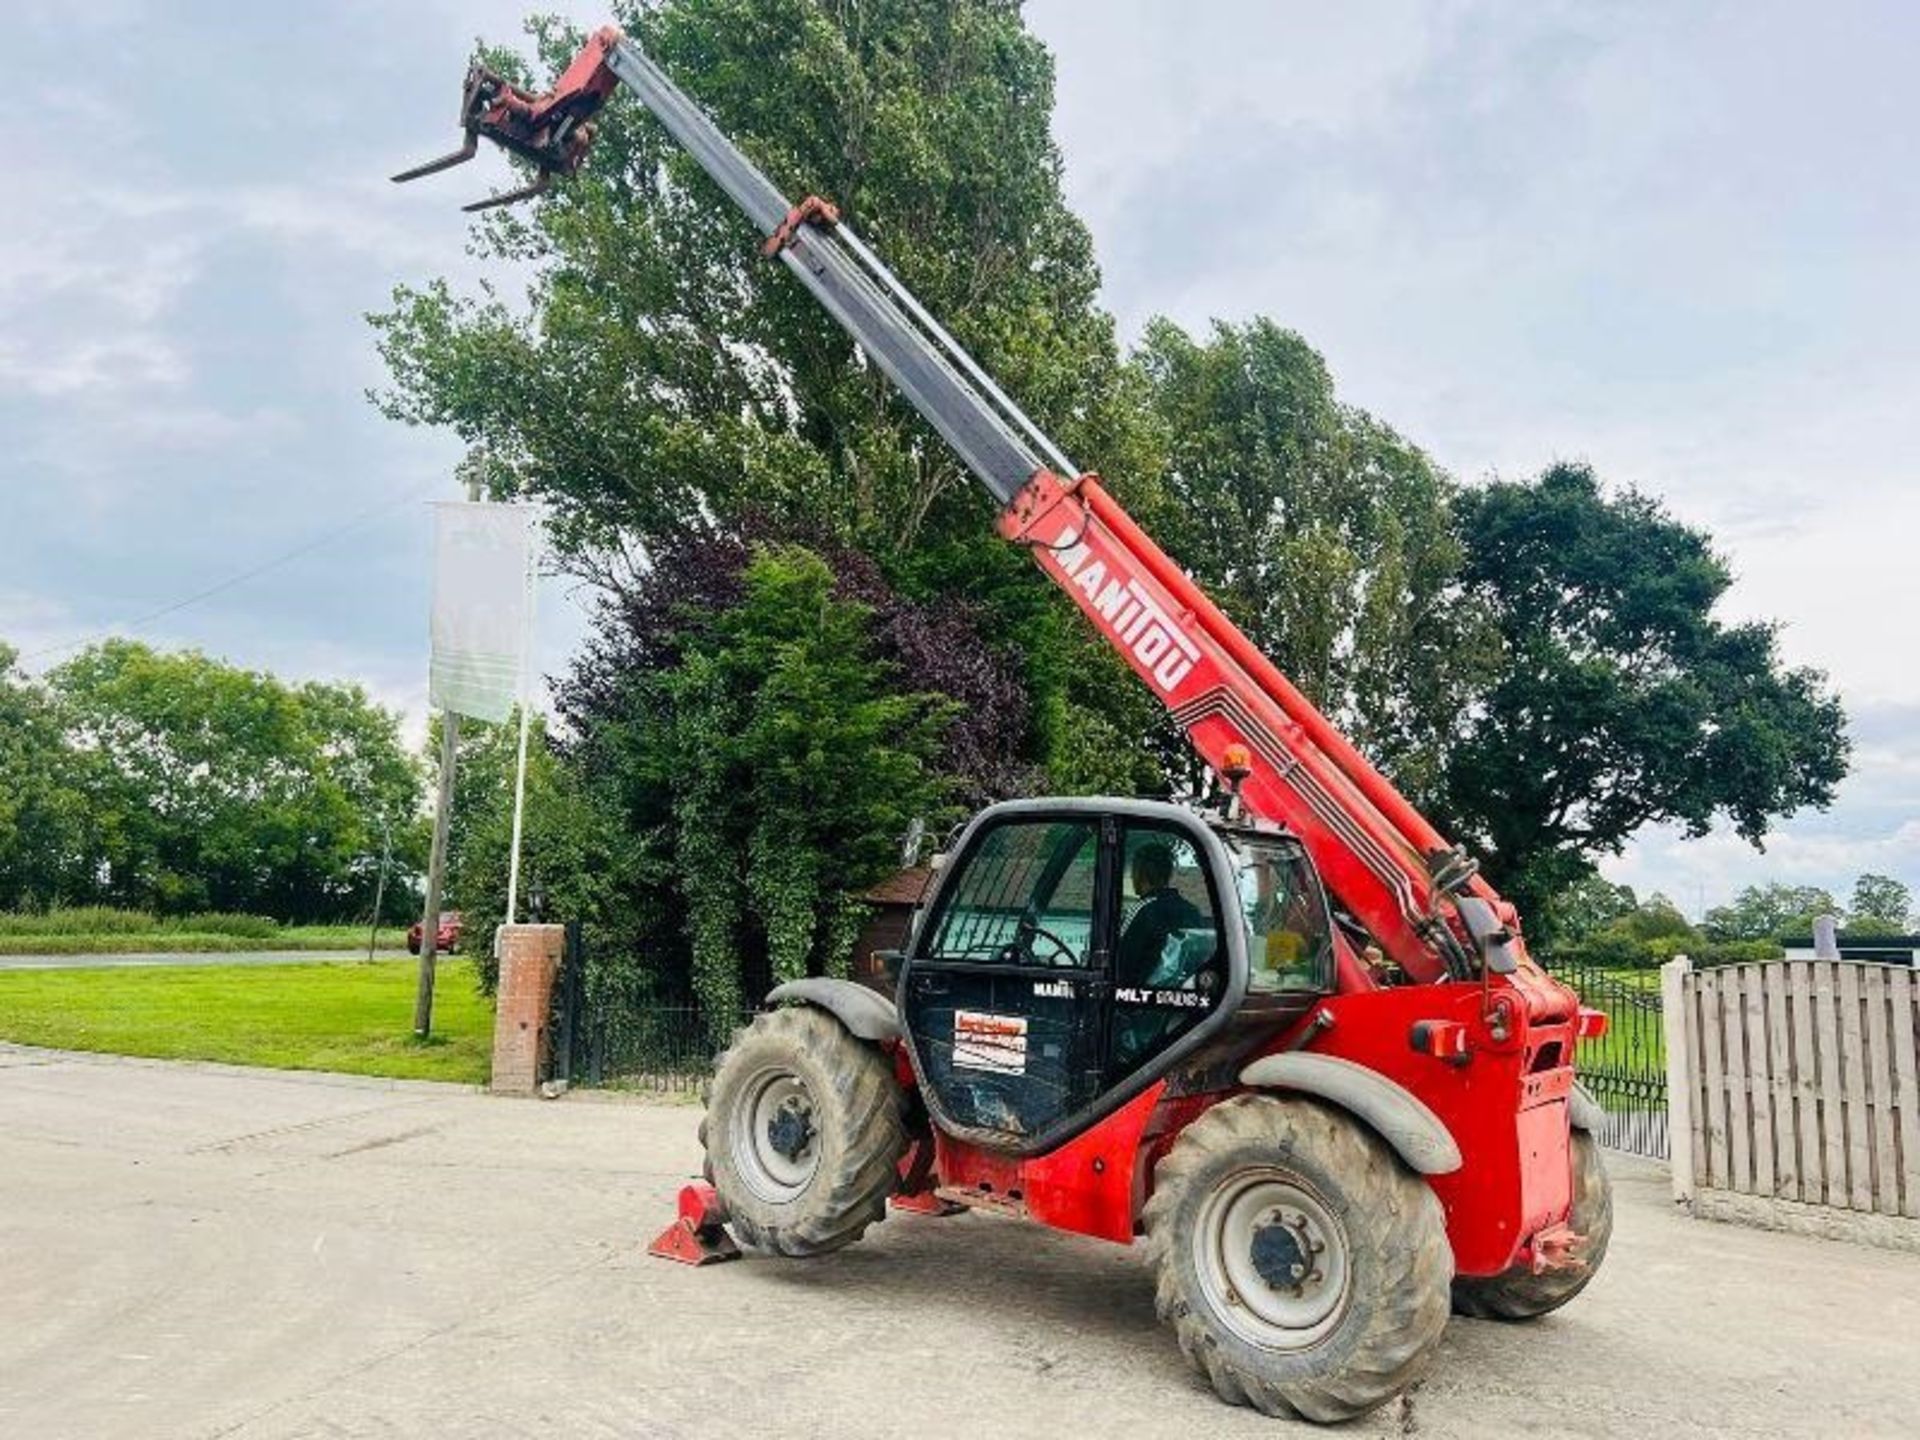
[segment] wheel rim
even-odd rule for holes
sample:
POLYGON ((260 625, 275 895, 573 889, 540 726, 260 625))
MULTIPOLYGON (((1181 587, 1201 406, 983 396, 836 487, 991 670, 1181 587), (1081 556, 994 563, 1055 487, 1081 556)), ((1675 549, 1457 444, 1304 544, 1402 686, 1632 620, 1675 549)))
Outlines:
POLYGON ((1298 1351, 1320 1343, 1339 1325, 1347 1310, 1351 1285, 1350 1251, 1344 1226, 1323 1199, 1298 1177, 1278 1168, 1262 1167, 1229 1175, 1209 1196, 1199 1217, 1195 1249, 1200 1286, 1223 1325, 1245 1342, 1269 1350, 1298 1351))
POLYGON ((804 1080, 786 1069, 770 1068, 754 1074, 747 1083, 731 1127, 730 1149, 736 1169, 753 1193, 774 1204, 790 1201, 806 1189, 818 1169, 820 1144, 812 1093, 804 1080))

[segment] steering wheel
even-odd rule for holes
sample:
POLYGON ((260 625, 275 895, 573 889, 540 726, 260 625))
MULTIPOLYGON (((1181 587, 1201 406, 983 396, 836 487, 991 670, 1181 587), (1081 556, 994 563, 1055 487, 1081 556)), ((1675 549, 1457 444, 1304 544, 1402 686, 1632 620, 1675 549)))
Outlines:
POLYGON ((1022 914, 1016 928, 1014 947, 1028 963, 1067 964, 1077 963, 1078 953, 1060 937, 1039 924, 1037 913, 1029 907, 1022 914), (1053 946, 1055 953, 1044 961, 1038 961, 1033 953, 1035 940, 1043 938, 1053 946))

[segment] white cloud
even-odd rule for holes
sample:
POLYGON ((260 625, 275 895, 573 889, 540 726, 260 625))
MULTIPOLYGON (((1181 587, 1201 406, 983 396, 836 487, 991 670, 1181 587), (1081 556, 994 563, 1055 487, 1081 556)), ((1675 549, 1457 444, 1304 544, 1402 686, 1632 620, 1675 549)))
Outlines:
POLYGON ((162 336, 133 332, 123 335, 86 338, 60 343, 37 343, 0 339, 0 383, 42 400, 79 396, 104 399, 132 390, 179 387, 187 378, 188 367, 182 354, 162 336))
POLYGON ((1920 519, 1920 367, 1912 356, 1920 299, 1910 271, 1920 232, 1920 174, 1911 163, 1908 73, 1917 29, 1911 11, 1889 3, 1656 5, 1501 5, 1465 0, 1409 8, 1393 0, 1304 9, 1247 3, 1168 7, 1137 0, 1102 7, 1098 22, 1069 0, 1034 0, 1028 16, 1059 55, 1059 122, 1070 198, 1090 221, 1107 274, 1106 298, 1129 329, 1162 312, 1191 327, 1268 313, 1325 351, 1346 396, 1399 427, 1464 478, 1531 473, 1558 459, 1587 459, 1606 477, 1659 495, 1682 519, 1709 529, 1737 572, 1725 615, 1780 620, 1788 660, 1828 669, 1855 715, 1897 718, 1856 750, 1856 770, 1827 813, 1795 817, 1758 853, 1729 834, 1694 842, 1652 831, 1608 868, 1643 889, 1664 889, 1689 908, 1773 875, 1844 888, 1862 868, 1920 878, 1912 819, 1920 814, 1920 567, 1911 557, 1920 519))
POLYGON ((1920 894, 1920 820, 1909 820, 1880 835, 1802 834, 1789 825, 1770 840, 1762 856, 1731 834, 1716 834, 1689 842, 1666 830, 1655 830, 1635 842, 1623 856, 1602 863, 1601 871, 1616 882, 1630 884, 1643 897, 1660 891, 1696 920, 1709 908, 1728 903, 1745 886, 1771 881, 1820 886, 1844 902, 1855 879, 1865 873, 1893 875, 1920 894))
POLYGON ((72 635, 72 613, 66 604, 45 594, 12 590, 0 590, 0 640, 17 651, 23 668, 35 673, 58 661, 59 655, 41 655, 36 653, 65 642, 72 635))
POLYGON ((1622 855, 1602 863, 1603 872, 1643 893, 1665 892, 1692 915, 1728 901, 1744 886, 1770 880, 1822 886, 1843 899, 1859 874, 1876 872, 1904 880, 1920 895, 1920 749, 1911 742, 1920 718, 1920 705, 1866 703, 1859 707, 1850 727, 1854 737, 1853 767, 1829 811, 1804 813, 1776 829, 1760 852, 1723 827, 1703 839, 1687 840, 1672 827, 1655 827, 1641 834, 1622 855))
POLYGON ((192 369, 186 347, 170 324, 198 270, 197 245, 186 237, 160 234, 128 245, 126 222, 93 202, 86 192, 58 184, 54 177, 25 167, 8 182, 24 195, 0 244, 0 385, 43 399, 87 398, 112 402, 144 391, 176 389, 188 380, 192 369))

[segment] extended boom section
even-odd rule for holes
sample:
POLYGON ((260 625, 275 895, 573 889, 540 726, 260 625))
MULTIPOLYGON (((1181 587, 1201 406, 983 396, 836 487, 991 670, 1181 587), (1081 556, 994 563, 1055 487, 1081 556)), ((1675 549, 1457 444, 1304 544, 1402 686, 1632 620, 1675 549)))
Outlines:
MULTIPOLYGON (((1096 476, 1067 481, 1042 471, 1002 514, 1001 533, 1030 548, 1036 559, 1170 710, 1204 760, 1224 774, 1233 751, 1245 751, 1242 797, 1251 813, 1284 824, 1305 842, 1330 890, 1413 979, 1431 981, 1467 975, 1474 961, 1446 923, 1426 859, 1414 840, 1390 822, 1335 756, 1319 746, 1308 726, 1332 728, 1293 687, 1277 688, 1250 667, 1244 637, 1106 492, 1096 476)), ((1338 947, 1344 990, 1373 988, 1374 979, 1344 942, 1338 947)))
MULTIPOLYGON (((1121 928, 1121 875, 1120 817, 1090 829, 1083 940, 1036 899, 1022 911, 962 894, 968 865, 1001 864, 1004 878, 1063 877, 1082 851, 1064 847, 1053 860, 960 858, 941 881, 901 969, 899 1020, 847 1027, 821 1026, 789 1009, 762 1017, 740 1041, 783 1056, 835 1046, 833 1067, 866 1067, 864 1085, 919 1084, 934 1130, 873 1167, 887 1193, 920 1194, 922 1204, 994 1204, 1064 1228, 1126 1240, 1143 1224, 1141 1205, 1223 1099, 1292 1087, 1372 1118, 1379 1136, 1425 1134, 1459 1146, 1454 1168, 1426 1166, 1420 1176, 1443 1207, 1453 1275, 1486 1282, 1478 1302, 1500 1313, 1540 1313, 1572 1296, 1605 1246, 1597 1161, 1571 1137, 1574 1046, 1605 1023, 1529 960, 1511 907, 1130 518, 1095 476, 1081 472, 870 250, 831 204, 814 196, 794 205, 634 43, 610 26, 597 32, 548 95, 532 96, 476 64, 462 100, 463 150, 394 178, 411 179, 468 159, 484 135, 535 166, 535 181, 481 206, 531 194, 582 164, 597 110, 620 84, 631 90, 761 233, 765 248, 823 305, 1001 505, 1000 533, 1029 552, 1164 704, 1251 815, 1272 824, 1232 843, 1303 848, 1349 925, 1329 935, 1334 975, 1253 1004, 1243 935, 1260 928, 1266 972, 1277 976, 1306 936, 1276 919, 1274 868, 1229 871, 1225 841, 1205 840, 1217 868, 1201 888, 1233 918, 1211 934, 1235 962, 1180 980, 1121 980, 1114 942, 1121 928), (967 924, 989 938, 942 960, 920 949, 948 913, 973 905, 967 924), (1044 1043, 1046 1024, 1088 1051, 1048 1098, 1037 1069, 1072 1046, 1044 1043), (946 1046, 932 1070, 914 1043, 946 1046), (1054 946, 1054 962, 1034 961, 1036 943, 1054 946)), ((771 1098, 742 1090, 743 1140, 714 1154, 751 1157, 763 1137, 774 1149, 744 1193, 783 1193, 814 1134, 799 1082, 771 1098)), ((1282 1225, 1258 1206, 1257 1283, 1292 1284, 1262 1264, 1314 1240, 1306 1219, 1282 1225)), ((715 1082, 722 1111, 731 1073, 760 1073, 738 1056, 715 1082)), ((1077 835, 1072 801, 1055 830, 1077 835)))
MULTIPOLYGON (((546 98, 512 92, 513 105, 477 108, 472 96, 494 96, 504 84, 478 69, 469 79, 467 130, 494 138, 539 166, 577 167, 579 154, 536 126, 560 115, 576 137, 617 81, 628 87, 767 239, 767 248, 824 306, 1006 509, 1000 529, 1032 553, 1173 712, 1205 759, 1218 767, 1232 745, 1245 745, 1253 761, 1243 797, 1252 813, 1295 829, 1308 845, 1335 897, 1374 934, 1393 963, 1416 981, 1465 976, 1479 967, 1473 934, 1454 909, 1455 892, 1476 896, 1509 928, 1516 920, 1473 870, 1128 517, 1092 476, 1084 476, 870 250, 831 204, 812 196, 795 206, 640 48, 613 26, 596 33, 546 98)), ((1342 978, 1348 988, 1371 988, 1373 979, 1342 940, 1342 978)))

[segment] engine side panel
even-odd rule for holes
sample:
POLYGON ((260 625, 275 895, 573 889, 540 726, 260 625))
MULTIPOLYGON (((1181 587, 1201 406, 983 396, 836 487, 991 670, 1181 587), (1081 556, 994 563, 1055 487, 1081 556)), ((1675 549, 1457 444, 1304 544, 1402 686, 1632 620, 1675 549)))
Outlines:
POLYGON ((1573 1198, 1568 1108, 1573 1085, 1574 1019, 1532 1022, 1511 994, 1493 991, 1499 1026, 1488 1025, 1479 984, 1458 982, 1332 997, 1321 1006, 1334 1020, 1311 1045, 1314 1052, 1350 1059, 1407 1088, 1439 1118, 1460 1148, 1463 1164, 1452 1173, 1426 1177, 1443 1205, 1458 1274, 1492 1276, 1530 1259, 1532 1237, 1565 1221, 1573 1198), (1411 1037, 1416 1022, 1448 1020, 1466 1027, 1468 1051, 1460 1064, 1416 1050, 1411 1037))

